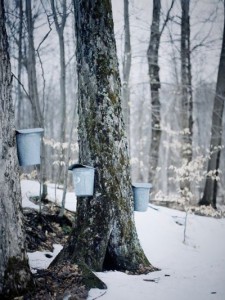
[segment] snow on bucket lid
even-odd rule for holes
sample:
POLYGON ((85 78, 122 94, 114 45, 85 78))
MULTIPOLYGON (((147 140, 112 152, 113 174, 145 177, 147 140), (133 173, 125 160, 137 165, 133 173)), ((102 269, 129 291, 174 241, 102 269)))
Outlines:
POLYGON ((133 182, 132 187, 139 188, 143 188, 150 189, 152 186, 152 184, 148 183, 134 183, 133 182))
POLYGON ((16 130, 17 133, 22 134, 38 133, 40 133, 44 131, 44 129, 42 128, 33 128, 29 129, 24 129, 16 130))
POLYGON ((70 166, 69 166, 68 170, 72 170, 71 171, 76 168, 85 168, 94 169, 94 167, 89 166, 81 164, 80 164, 76 163, 78 164, 74 164, 70 166))

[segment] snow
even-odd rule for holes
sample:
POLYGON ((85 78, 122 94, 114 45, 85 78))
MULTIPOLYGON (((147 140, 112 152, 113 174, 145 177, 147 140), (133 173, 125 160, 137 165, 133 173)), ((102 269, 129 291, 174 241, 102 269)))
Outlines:
POLYGON ((53 252, 47 251, 37 251, 32 253, 28 253, 29 262, 32 272, 36 272, 36 270, 41 269, 46 269, 55 257, 61 250, 63 248, 62 246, 57 244, 53 244, 54 250, 53 252), (45 254, 49 255, 49 258, 45 256, 47 255, 45 254))
MULTIPOLYGON (((32 203, 29 199, 29 197, 36 196, 38 196, 40 192, 40 183, 36 181, 30 180, 21 180, 22 200, 22 206, 25 207, 30 207, 38 210, 39 206, 32 203)), ((58 205, 61 205, 61 202, 63 193, 63 189, 61 189, 55 188, 55 184, 48 184, 48 193, 47 198, 51 201, 58 205)), ((70 211, 75 211, 76 209, 76 197, 74 193, 75 192, 67 192, 66 197, 66 199, 65 208, 70 211)))
MULTIPOLYGON (((147 212, 135 212, 135 219, 137 230, 142 247, 150 262, 162 270, 144 275, 128 275, 124 273, 112 271, 94 273, 105 282, 108 288, 107 290, 91 289, 89 293, 88 300, 92 300, 100 296, 102 300, 128 300, 143 300, 147 299, 160 300, 191 300, 209 300, 213 299, 218 300, 225 300, 225 219, 217 219, 189 214, 187 220, 187 226, 185 243, 183 243, 184 235, 184 227, 185 213, 180 211, 150 205, 147 212)), ((28 254, 31 268, 47 268, 54 257, 61 249, 61 245, 54 245, 54 252, 37 252, 28 254), (51 259, 45 256, 46 253, 51 254, 51 259)), ((38 195, 40 185, 35 182, 24 180, 22 183, 23 205, 29 206, 31 203, 28 199, 28 195, 38 195)), ((71 210, 75 210, 76 202, 75 197, 73 193, 68 193, 68 206, 71 210)), ((55 192, 52 186, 49 190, 49 194, 55 202, 55 192)), ((56 191, 58 204, 60 201, 61 189, 56 191)))

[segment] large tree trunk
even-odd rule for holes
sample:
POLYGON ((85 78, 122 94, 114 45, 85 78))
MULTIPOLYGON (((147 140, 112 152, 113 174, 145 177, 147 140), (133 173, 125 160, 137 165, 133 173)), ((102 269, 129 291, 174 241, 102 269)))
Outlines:
POLYGON ((77 55, 79 98, 78 110, 79 114, 79 147, 80 163, 95 167, 95 191, 93 197, 83 199, 78 197, 76 226, 70 239, 58 258, 58 262, 66 259, 85 262, 92 270, 99 271, 106 269, 138 271, 154 270, 144 254, 139 242, 134 222, 133 203, 127 143, 122 117, 121 102, 121 88, 113 27, 111 4, 109 0, 100 0, 96 1, 88 0, 74 0, 77 42, 77 55))
POLYGON ((27 290, 29 286, 32 282, 32 278, 25 249, 25 240, 22 225, 21 196, 16 148, 14 121, 14 115, 13 102, 11 96, 11 70, 8 52, 8 47, 4 15, 3 0, 1 0, 0 5, 0 83, 0 120, 1 124, 0 129, 0 299, 11 299, 27 290))
POLYGON ((159 68, 158 61, 158 54, 160 42, 160 30, 159 28, 160 24, 160 20, 161 0, 153 0, 153 16, 151 28, 151 32, 150 41, 147 53, 149 70, 150 85, 151 91, 151 103, 152 115, 151 128, 152 126, 151 133, 150 160, 149 163, 149 174, 148 178, 150 182, 154 183, 155 175, 158 164, 159 150, 161 135, 161 121, 160 110, 161 108, 159 92, 160 86, 159 68))
MULTIPOLYGON (((216 93, 214 101, 212 120, 211 137, 211 143, 210 143, 212 154, 209 160, 208 165, 208 172, 215 171, 215 176, 208 176, 206 180, 203 197, 200 202, 201 205, 212 205, 212 207, 216 208, 216 200, 217 194, 218 184, 217 180, 212 177, 218 176, 218 171, 220 163, 221 145, 222 135, 223 129, 222 124, 223 126, 223 115, 225 96, 225 20, 224 18, 223 40, 218 72, 216 89, 216 93)), ((225 0, 224 2, 224 13, 225 11, 225 0)))
MULTIPOLYGON (((191 162, 192 158, 192 146, 193 124, 193 100, 192 93, 191 72, 190 49, 190 25, 189 10, 190 0, 181 0, 182 15, 181 24, 181 115, 182 137, 183 140, 181 152, 182 164, 186 165, 191 162)), ((180 186, 183 196, 188 199, 188 194, 190 190, 190 182, 188 179, 181 182, 180 186)))

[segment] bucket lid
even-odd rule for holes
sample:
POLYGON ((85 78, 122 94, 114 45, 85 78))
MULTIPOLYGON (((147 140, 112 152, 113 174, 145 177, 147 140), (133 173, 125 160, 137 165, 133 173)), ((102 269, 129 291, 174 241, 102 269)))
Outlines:
POLYGON ((152 186, 152 184, 148 183, 134 183, 133 182, 132 187, 139 188, 143 188, 150 189, 152 186))
POLYGON ((33 128, 29 129, 24 129, 16 130, 16 133, 23 134, 38 133, 40 133, 44 131, 44 129, 42 128, 33 128))
POLYGON ((71 171, 76 168, 85 168, 94 169, 94 167, 89 166, 81 164, 80 164, 76 163, 78 164, 74 164, 70 166, 69 166, 68 170, 72 170, 71 171))

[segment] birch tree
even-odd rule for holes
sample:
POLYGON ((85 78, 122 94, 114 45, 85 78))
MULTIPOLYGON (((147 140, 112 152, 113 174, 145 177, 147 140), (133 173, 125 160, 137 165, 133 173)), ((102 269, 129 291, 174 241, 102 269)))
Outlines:
POLYGON ((57 258, 54 263, 59 263, 64 260, 68 260, 72 262, 81 262, 87 264, 90 269, 97 271, 111 269, 123 271, 142 272, 155 270, 146 257, 140 245, 135 227, 133 209, 133 203, 127 142, 124 123, 122 118, 121 97, 121 87, 113 25, 111 1, 107 0, 102 1, 82 0, 74 0, 75 21, 77 49, 77 64, 79 99, 78 103, 79 123, 79 155, 80 163, 95 167, 95 191, 93 197, 78 199, 77 204, 77 217, 74 231, 64 248, 57 258))
POLYGON ((28 263, 28 258, 25 249, 25 239, 22 222, 21 197, 21 193, 19 179, 18 161, 16 151, 16 146, 14 122, 14 112, 13 103, 11 95, 11 88, 12 84, 11 69, 8 51, 8 47, 7 36, 5 26, 4 5, 3 0, 0 0, 0 88, 0 174, 0 299, 11 299, 24 293, 32 283, 32 278, 28 263))

